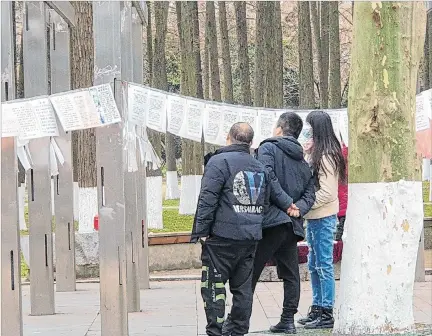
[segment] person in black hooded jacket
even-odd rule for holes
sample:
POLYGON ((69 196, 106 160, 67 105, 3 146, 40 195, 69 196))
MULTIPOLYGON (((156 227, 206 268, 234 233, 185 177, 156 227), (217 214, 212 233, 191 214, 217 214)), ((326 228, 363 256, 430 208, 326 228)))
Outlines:
POLYGON ((223 335, 232 336, 244 335, 248 333, 253 298, 252 287, 252 273, 256 246, 262 235, 263 220, 270 201, 280 207, 281 211, 292 211, 293 199, 283 191, 274 176, 269 175, 264 165, 250 155, 250 148, 253 138, 253 130, 248 123, 235 123, 229 133, 226 146, 205 157, 205 165, 191 239, 192 243, 203 237, 208 239, 202 241, 202 276, 201 293, 204 301, 207 320, 206 335, 217 336, 223 335), (224 286, 228 280, 233 297, 233 305, 228 319, 224 321, 226 291, 224 286))
POLYGON ((283 309, 280 321, 277 325, 270 328, 271 332, 295 334, 294 316, 297 312, 300 296, 300 278, 298 264, 298 257, 297 242, 303 240, 305 236, 302 217, 310 210, 315 201, 315 181, 310 167, 304 159, 302 146, 297 140, 303 127, 303 123, 300 117, 294 112, 285 112, 279 118, 274 133, 275 137, 270 138, 262 142, 256 152, 257 159, 265 165, 269 172, 275 175, 283 190, 292 197, 295 205, 289 215, 278 208, 276 204, 271 202, 269 210, 265 216, 263 227, 263 238, 258 245, 254 264, 253 285, 254 291, 265 264, 272 258, 276 258, 278 277, 283 280, 284 290, 284 296, 283 309))

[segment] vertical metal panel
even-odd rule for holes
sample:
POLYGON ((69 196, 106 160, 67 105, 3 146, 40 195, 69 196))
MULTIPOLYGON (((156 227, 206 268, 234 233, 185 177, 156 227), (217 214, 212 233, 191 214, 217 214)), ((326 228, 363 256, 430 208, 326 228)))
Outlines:
MULTIPOLYGON (((1 225, 1 297, 0 301, 1 305, 1 322, 0 335, 19 336, 23 334, 21 296, 20 245, 18 218, 17 177, 17 162, 15 138, 1 138, 2 157, 1 158, 1 225)), ((12 2, 1 2, 1 20, 2 24, 1 35, 1 101, 7 101, 15 98, 14 53, 13 29, 12 2)))
MULTIPOLYGON (((128 305, 128 312, 136 312, 140 310, 139 268, 139 251, 138 246, 139 242, 137 234, 139 228, 138 224, 137 209, 137 172, 129 169, 129 164, 126 159, 125 164, 126 164, 124 176, 125 182, 125 204, 126 215, 125 222, 127 269, 127 283, 128 305)), ((121 3, 122 9, 122 22, 121 33, 122 37, 121 42, 122 47, 121 52, 121 62, 122 80, 128 81, 132 81, 134 72, 133 65, 133 61, 132 46, 133 42, 132 35, 132 9, 130 1, 125 1, 121 3)), ((126 131, 132 131, 131 128, 135 130, 136 126, 129 124, 126 131)), ((130 150, 126 145, 126 150, 125 155, 130 150)))
MULTIPOLYGON (((55 313, 55 305, 53 265, 52 224, 51 196, 50 147, 50 139, 46 137, 30 141, 29 147, 33 161, 33 167, 28 174, 28 181, 29 204, 28 208, 30 229, 30 262, 31 268, 30 273, 31 315, 47 315, 55 313)), ((24 89, 26 97, 31 97, 48 94, 47 41, 46 11, 45 4, 39 1, 25 2, 26 10, 23 50, 24 62, 24 89)))
MULTIPOLYGON (((65 132, 59 126, 59 136, 55 140, 63 155, 65 161, 63 165, 58 165, 59 174, 54 181, 55 214, 56 264, 56 290, 59 292, 72 291, 76 291, 75 258, 75 236, 73 212, 73 178, 72 147, 71 136, 70 132, 65 132)), ((50 50, 51 59, 51 93, 57 93, 70 90, 71 86, 70 47, 70 30, 66 22, 62 19, 60 15, 51 10, 51 18, 52 22, 50 50)))
MULTIPOLYGON (((147 221, 146 218, 147 214, 146 209, 146 172, 145 165, 140 162, 141 158, 139 157, 140 153, 138 153, 138 161, 137 194, 137 210, 139 229, 137 236, 139 239, 139 243, 138 247, 139 251, 140 273, 139 275, 140 289, 146 289, 150 288, 149 282, 148 241, 148 235, 146 226, 147 221)), ((143 40, 143 23, 136 8, 133 8, 132 17, 132 36, 133 74, 133 82, 141 84, 143 83, 143 40)), ((143 131, 141 127, 137 127, 137 132, 140 137, 143 131)))
MULTIPOLYGON (((124 178, 123 171, 124 167, 122 123, 109 126, 98 128, 96 132, 97 139, 96 148, 97 155, 96 159, 98 174, 99 229, 100 273, 101 336, 128 336, 127 296, 126 287, 125 220, 124 178)), ((121 38, 121 10, 119 1, 99 1, 93 3, 93 22, 95 45, 95 84, 114 83, 114 92, 119 109, 121 111, 121 97, 120 82, 114 81, 115 77, 120 80, 121 58, 120 42, 121 38)))

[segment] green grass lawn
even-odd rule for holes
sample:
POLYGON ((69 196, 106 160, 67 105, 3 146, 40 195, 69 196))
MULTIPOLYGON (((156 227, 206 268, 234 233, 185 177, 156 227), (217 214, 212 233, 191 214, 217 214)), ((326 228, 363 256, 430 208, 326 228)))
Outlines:
POLYGON ((150 229, 150 231, 155 233, 160 232, 179 232, 186 231, 190 232, 192 229, 194 215, 181 215, 178 213, 178 209, 163 209, 163 218, 164 228, 160 230, 154 229, 150 229))

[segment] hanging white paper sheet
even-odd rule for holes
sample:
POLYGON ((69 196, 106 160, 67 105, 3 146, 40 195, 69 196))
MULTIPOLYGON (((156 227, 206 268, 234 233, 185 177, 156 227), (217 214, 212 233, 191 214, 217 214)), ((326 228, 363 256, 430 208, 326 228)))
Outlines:
POLYGON ((145 126, 146 122, 146 109, 148 109, 148 101, 149 91, 147 88, 137 85, 131 84, 133 83, 128 83, 128 117, 129 122, 135 124, 139 126, 145 126))
POLYGON ((348 113, 347 109, 343 109, 339 110, 339 128, 342 140, 343 143, 347 146, 348 146, 349 138, 349 128, 348 117, 348 113))
POLYGON ((223 138, 223 105, 214 104, 208 103, 210 104, 206 104, 204 114, 204 136, 205 142, 212 144, 219 145, 223 145, 227 142, 223 138))
POLYGON ((431 102, 429 98, 429 94, 426 94, 422 93, 416 97, 416 130, 417 132, 429 129, 430 127, 430 119, 427 115, 430 114, 431 105, 430 107, 431 102))
POLYGON ((167 106, 167 118, 168 116, 167 125, 167 131, 175 135, 182 136, 180 135, 182 128, 184 128, 187 103, 188 103, 186 99, 180 96, 174 95, 168 95, 167 106))
POLYGON ((276 124, 277 119, 276 118, 276 111, 272 110, 259 110, 258 113, 258 131, 256 135, 258 138, 259 142, 260 142, 273 136, 273 132, 276 124))
POLYGON ((50 151, 49 155, 50 165, 51 176, 56 176, 59 174, 57 161, 55 151, 53 146, 51 142, 50 145, 50 151))
POLYGON ((149 90, 148 103, 148 107, 146 115, 146 125, 151 129, 161 132, 166 132, 166 115, 167 99, 167 95, 161 92, 156 91, 152 90, 149 90))
POLYGON ((13 113, 12 109, 12 105, 9 103, 2 103, 1 105, 2 121, 2 137, 14 137, 19 135, 19 125, 17 116, 13 113))
POLYGON ((240 118, 241 108, 231 105, 225 105, 227 106, 223 106, 223 128, 222 139, 220 139, 221 146, 222 145, 226 143, 226 139, 230 130, 233 125, 234 124, 240 121, 240 118))
POLYGON ((205 103, 200 101, 190 99, 187 100, 187 104, 184 122, 183 123, 183 127, 181 128, 179 136, 189 139, 194 141, 201 142, 203 131, 203 123, 205 107, 205 103))
POLYGON ((7 125, 8 130, 5 130, 4 134, 14 134, 14 129, 18 124, 18 135, 22 140, 32 139, 50 136, 58 136, 58 130, 56 121, 54 111, 48 97, 45 97, 28 100, 18 100, 2 105, 2 114, 6 120, 11 122, 11 125, 7 125))
POLYGON ((65 161, 64 157, 59 147, 54 138, 51 138, 51 145, 53 148, 55 155, 56 158, 60 164, 60 165, 64 166, 63 165, 65 161))
POLYGON ((67 93, 57 94, 49 97, 52 103, 60 121, 65 131, 70 131, 102 126, 119 122, 121 121, 121 117, 114 99, 113 93, 109 84, 103 84, 83 90, 73 91, 67 93))
POLYGON ((239 121, 248 123, 252 128, 254 131, 254 136, 252 144, 252 148, 257 148, 259 144, 260 143, 257 135, 258 131, 258 111, 255 109, 248 108, 244 108, 240 110, 240 116, 239 121))
POLYGON ((31 169, 31 164, 27 155, 27 153, 24 146, 17 146, 17 156, 23 167, 25 171, 29 171, 27 170, 31 169))

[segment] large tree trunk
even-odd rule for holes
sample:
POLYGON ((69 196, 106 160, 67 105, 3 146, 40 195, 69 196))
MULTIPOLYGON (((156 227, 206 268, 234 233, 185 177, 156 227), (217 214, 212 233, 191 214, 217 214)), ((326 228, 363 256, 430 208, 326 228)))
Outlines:
MULTIPOLYGON (((93 231, 93 219, 98 210, 97 197, 96 148, 95 129, 86 129, 72 132, 73 166, 78 185, 79 231, 93 231)), ((88 1, 70 2, 75 9, 76 21, 76 25, 71 31, 71 47, 72 53, 71 64, 71 73, 72 89, 86 88, 93 85, 94 73, 94 49, 93 26, 93 11, 92 2, 88 1)))
POLYGON ((250 84, 249 62, 248 49, 247 27, 246 10, 246 1, 235 1, 234 4, 236 16, 236 27, 238 47, 238 58, 240 77, 240 83, 241 89, 242 99, 241 103, 248 106, 252 104, 250 84))
POLYGON ((301 108, 315 108, 314 93, 313 65, 312 48, 312 40, 309 2, 298 2, 298 18, 299 34, 298 32, 299 52, 299 104, 301 108))
POLYGON ((425 35, 425 2, 356 2, 353 27, 353 41, 349 93, 349 122, 350 126, 349 141, 349 199, 342 265, 341 285, 336 308, 336 320, 334 333, 355 335, 401 333, 409 330, 414 324, 413 311, 413 290, 417 251, 423 224, 422 187, 420 179, 420 160, 416 156, 415 124, 416 81, 425 35))
POLYGON ((255 51, 255 62, 254 85, 254 106, 260 107, 264 106, 265 85, 266 65, 265 61, 266 59, 266 36, 269 25, 267 21, 268 10, 267 9, 269 2, 265 1, 256 1, 256 20, 255 51))
POLYGON ((223 101, 229 103, 234 103, 233 90, 232 67, 231 61, 230 48, 227 22, 226 3, 225 1, 219 1, 219 24, 221 43, 223 74, 223 101))
POLYGON ((206 34, 208 38, 209 46, 210 65, 211 91, 211 96, 212 100, 217 101, 221 101, 220 79, 219 68, 218 46, 217 39, 216 20, 215 9, 215 5, 213 1, 206 1, 206 34))
POLYGON ((329 9, 330 1, 321 1, 321 25, 320 34, 321 32, 320 41, 321 59, 319 71, 320 77, 320 96, 321 108, 326 109, 328 106, 328 87, 329 65, 329 9))
POLYGON ((341 84, 340 61, 340 48, 339 25, 339 16, 338 1, 330 1, 329 4, 329 95, 328 99, 329 103, 329 108, 339 108, 341 104, 341 84))
POLYGON ((428 47, 428 56, 427 60, 428 76, 428 87, 432 89, 432 11, 429 11, 427 15, 427 25, 428 37, 427 41, 428 47))
POLYGON ((283 66, 282 43, 281 13, 280 2, 269 1, 266 5, 266 15, 267 33, 265 34, 266 44, 266 61, 265 90, 264 107, 283 108, 283 66))

